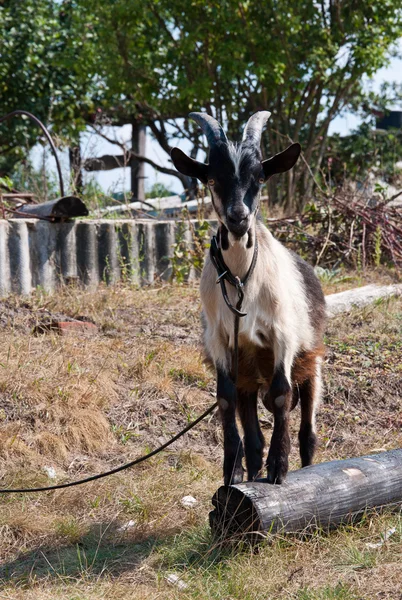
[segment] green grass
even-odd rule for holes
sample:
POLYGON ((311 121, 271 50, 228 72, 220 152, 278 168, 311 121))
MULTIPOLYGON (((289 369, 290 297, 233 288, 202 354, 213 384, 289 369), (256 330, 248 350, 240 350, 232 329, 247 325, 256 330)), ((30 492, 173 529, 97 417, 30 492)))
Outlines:
POLYGON ((297 592, 296 600, 359 600, 361 597, 353 593, 350 586, 346 586, 342 584, 338 584, 333 587, 331 586, 326 586, 320 589, 315 590, 303 589, 297 592))

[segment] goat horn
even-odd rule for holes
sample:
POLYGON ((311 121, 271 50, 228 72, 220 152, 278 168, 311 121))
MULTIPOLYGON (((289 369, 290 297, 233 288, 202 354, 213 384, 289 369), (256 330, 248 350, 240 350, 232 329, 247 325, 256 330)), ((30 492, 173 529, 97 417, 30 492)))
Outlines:
POLYGON ((227 138, 221 126, 216 119, 206 113, 194 112, 188 114, 190 118, 197 122, 203 131, 207 138, 208 143, 210 147, 214 146, 219 140, 225 143, 229 143, 228 142, 227 138))
POLYGON ((244 143, 250 143, 259 147, 261 143, 261 137, 262 131, 270 116, 272 112, 266 111, 259 111, 251 116, 248 121, 244 130, 242 141, 244 143))

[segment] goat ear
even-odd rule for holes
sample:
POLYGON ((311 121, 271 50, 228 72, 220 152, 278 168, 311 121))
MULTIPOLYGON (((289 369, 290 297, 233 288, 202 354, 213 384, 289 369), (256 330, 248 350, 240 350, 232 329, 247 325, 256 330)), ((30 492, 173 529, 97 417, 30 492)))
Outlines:
POLYGON ((262 162, 262 164, 266 180, 270 178, 272 175, 285 172, 291 169, 296 163, 301 151, 301 147, 299 143, 294 143, 285 150, 262 162))
POLYGON ((190 177, 197 178, 203 183, 207 184, 208 174, 208 165, 197 161, 188 156, 182 151, 179 148, 175 147, 171 151, 171 157, 175 167, 181 173, 185 175, 190 177))

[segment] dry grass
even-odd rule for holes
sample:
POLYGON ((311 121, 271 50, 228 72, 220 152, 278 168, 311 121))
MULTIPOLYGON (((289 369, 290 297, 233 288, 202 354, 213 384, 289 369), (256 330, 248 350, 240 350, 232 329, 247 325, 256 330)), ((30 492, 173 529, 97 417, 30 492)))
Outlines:
POLYGON ((384 285, 389 285, 401 282, 400 272, 393 269, 389 269, 381 266, 375 269, 356 271, 341 269, 333 271, 324 270, 320 277, 324 293, 328 294, 337 293, 348 289, 355 288, 371 284, 384 285))
MULTIPOLYGON (((207 521, 211 497, 221 481, 221 431, 214 415, 169 450, 130 471, 81 487, 39 495, 0 497, 0 599, 162 599, 286 599, 305 600, 401 598, 402 564, 402 522, 399 513, 368 514, 362 523, 329 533, 319 531, 305 539, 277 536, 272 543, 263 545, 256 554, 246 547, 219 547, 210 536, 207 521), (366 545, 394 525, 396 532, 379 550, 369 550, 366 545), (182 589, 165 581, 167 573, 177 573, 187 587, 182 589), (193 509, 183 508, 181 497, 191 494, 198 500, 193 509)), ((53 298, 38 293, 28 300, 10 298, 2 303, 0 361, 0 473, 3 485, 29 485, 51 483, 46 468, 53 467, 59 482, 110 468, 152 449, 169 438, 213 402, 214 380, 203 364, 200 349, 199 301, 197 288, 168 286, 157 289, 102 288, 96 292, 68 288, 53 298), (34 328, 42 319, 60 315, 89 317, 99 326, 99 334, 90 338, 32 334, 34 328)), ((402 360, 402 300, 392 299, 332 320, 328 327, 325 399, 318 419, 321 444, 316 460, 327 460, 402 446, 401 368, 402 360)), ((291 456, 292 468, 298 467, 296 436, 298 415, 296 410, 292 422, 294 445, 291 456)), ((261 416, 266 436, 270 436, 272 417, 262 408, 261 416)), ((368 283, 359 276, 350 273, 341 286, 368 283)), ((393 276, 384 273, 375 275, 384 283, 393 276)), ((327 291, 342 284, 338 282, 326 282, 327 291)))

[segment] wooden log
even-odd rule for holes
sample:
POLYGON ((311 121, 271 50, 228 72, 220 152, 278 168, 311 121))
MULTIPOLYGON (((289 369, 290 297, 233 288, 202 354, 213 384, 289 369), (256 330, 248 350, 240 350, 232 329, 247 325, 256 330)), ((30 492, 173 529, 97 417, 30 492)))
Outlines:
POLYGON ((214 532, 221 538, 244 535, 254 542, 264 538, 267 533, 301 532, 316 527, 331 528, 354 519, 368 509, 402 502, 402 449, 390 451, 361 457, 318 464, 289 473, 285 482, 281 485, 268 484, 264 479, 219 488, 212 500, 215 510, 210 513, 210 525, 214 532))

